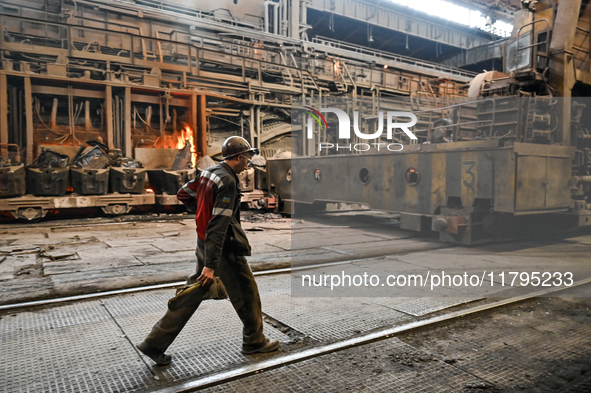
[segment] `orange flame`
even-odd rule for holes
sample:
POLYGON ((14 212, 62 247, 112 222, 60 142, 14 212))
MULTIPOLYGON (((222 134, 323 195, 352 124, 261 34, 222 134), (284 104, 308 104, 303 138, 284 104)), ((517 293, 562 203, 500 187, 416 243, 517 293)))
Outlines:
POLYGON ((196 167, 197 157, 196 147, 195 145, 193 133, 190 127, 185 124, 185 130, 180 131, 181 135, 177 143, 177 148, 182 149, 185 145, 187 139, 191 145, 190 152, 191 150, 191 160, 194 168, 196 167))
POLYGON ((157 138, 157 139, 154 143, 154 148, 184 149, 185 145, 187 140, 188 140, 191 146, 190 150, 191 152, 191 160, 193 167, 196 167, 197 157, 196 148, 194 140, 193 133, 192 129, 185 123, 183 123, 185 128, 182 130, 176 131, 171 135, 163 135, 157 138))

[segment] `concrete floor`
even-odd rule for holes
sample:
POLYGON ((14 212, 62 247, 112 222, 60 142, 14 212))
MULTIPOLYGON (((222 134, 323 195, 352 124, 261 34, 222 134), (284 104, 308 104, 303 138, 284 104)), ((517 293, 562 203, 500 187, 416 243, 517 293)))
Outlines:
MULTIPOLYGON (((4 304, 97 292, 184 280, 195 268, 196 233, 194 220, 182 215, 175 219, 144 221, 128 221, 114 222, 106 219, 46 222, 26 225, 0 225, 0 304, 4 304)), ((291 266, 291 262, 309 264, 331 262, 396 253, 447 247, 434 239, 427 240, 413 239, 413 234, 390 226, 381 228, 379 233, 367 232, 367 224, 360 223, 358 227, 338 226, 331 222, 321 223, 299 220, 295 223, 286 218, 280 219, 244 221, 244 225, 253 249, 249 262, 254 271, 291 266), (304 233, 308 246, 293 249, 291 245, 292 230, 304 233), (316 236, 316 231, 325 231, 330 227, 331 237, 322 239, 316 236)))

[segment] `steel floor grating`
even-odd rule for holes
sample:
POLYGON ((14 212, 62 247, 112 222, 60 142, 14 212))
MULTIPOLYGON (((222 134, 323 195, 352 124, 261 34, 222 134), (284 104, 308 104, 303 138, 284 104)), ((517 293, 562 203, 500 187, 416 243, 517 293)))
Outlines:
MULTIPOLYGON (((175 293, 169 289, 128 295, 59 306, 35 311, 4 315, 0 320, 0 333, 3 361, 0 365, 0 392, 12 393, 27 392, 138 392, 149 391, 184 380, 239 364, 244 364, 251 360, 240 353, 242 337, 242 325, 229 301, 204 301, 168 352, 173 355, 173 363, 169 366, 148 368, 126 337, 134 343, 141 342, 153 325, 164 313, 168 299, 175 293)), ((269 337, 287 343, 291 339, 269 325, 265 325, 265 334, 269 337)), ((151 359, 145 358, 148 364, 153 365, 151 359)))
POLYGON ((400 365, 392 354, 413 352, 413 356, 427 358, 399 340, 394 338, 363 346, 308 360, 231 382, 204 390, 208 393, 219 392, 245 393, 282 392, 333 392, 338 393, 346 391, 361 392, 457 392, 468 386, 480 386, 482 381, 443 362, 435 359, 422 360, 416 367, 400 365))
POLYGON ((479 297, 462 298, 458 297, 440 297, 434 298, 430 297, 410 298, 402 298, 395 297, 391 298, 372 298, 368 301, 408 314, 418 317, 470 302, 483 299, 479 297))
MULTIPOLYGON (((163 289, 57 306, 38 310, 3 315, 0 319, 0 335, 4 360, 0 366, 0 392, 138 392, 149 391, 231 367, 248 363, 252 359, 240 354, 242 326, 229 301, 204 301, 168 352, 173 356, 173 363, 168 367, 146 367, 146 362, 152 366, 151 360, 140 357, 128 339, 134 344, 142 341, 154 324, 165 312, 168 299, 174 295, 174 289, 163 289)), ((258 277, 264 312, 281 322, 320 342, 328 342, 347 338, 377 329, 416 320, 414 315, 452 306, 463 299, 369 298, 317 298, 291 297, 288 274, 258 277)), ((573 345, 568 345, 567 357, 579 350, 579 346, 587 344, 585 334, 572 334, 573 345)), ((265 333, 271 338, 289 343, 290 338, 271 326, 265 324, 265 333)), ((513 342, 532 342, 520 336, 511 337, 482 337, 481 345, 503 339, 513 342)), ((401 376, 379 374, 373 382, 385 385, 384 391, 401 376)), ((478 352, 472 352, 465 360, 469 362, 487 361, 478 352)), ((501 370, 492 369, 488 373, 483 371, 482 379, 491 378, 490 373, 502 375, 501 370)), ((553 321, 557 326, 546 326, 546 330, 561 329, 560 321, 553 321)))
MULTIPOLYGON (((153 368, 161 380, 170 381, 176 381, 191 378, 238 364, 242 364, 251 360, 241 353, 242 335, 242 324, 229 301, 225 300, 205 300, 199 307, 167 352, 173 356, 173 361, 170 366, 153 368)), ((174 290, 162 290, 133 295, 135 299, 130 296, 112 298, 105 300, 105 304, 132 342, 137 343, 141 342, 149 332, 156 321, 164 315, 168 299, 174 295, 174 290)), ((279 340, 283 342, 290 342, 290 338, 269 325, 265 325, 265 334, 270 338, 279 340)), ((151 360, 145 358, 151 364, 151 360)))
MULTIPOLYGON (((524 314, 520 324, 510 323, 516 333, 506 335, 505 330, 483 329, 484 333, 476 332, 471 335, 469 340, 460 340, 454 343, 454 348, 446 348, 446 357, 459 358, 455 364, 479 377, 492 383, 500 389, 510 390, 518 386, 527 386, 533 380, 542 378, 546 372, 533 364, 542 364, 549 360, 563 363, 567 361, 587 356, 591 347, 591 326, 578 326, 574 329, 571 321, 565 320, 552 321, 541 325, 530 316, 524 314), (505 360, 514 358, 516 354, 529 360, 520 364, 505 360), (471 352, 471 356, 466 356, 466 352, 471 352)), ((503 315, 496 315, 493 320, 496 325, 508 324, 503 315)))
POLYGON ((394 297, 390 298, 378 297, 351 298, 345 297, 291 297, 291 278, 289 274, 257 277, 263 305, 263 312, 294 329, 318 341, 332 341, 349 337, 377 329, 390 327, 395 324, 411 321, 415 317, 438 311, 471 301, 477 298, 406 298, 394 297))
POLYGON ((152 375, 135 351, 129 344, 118 327, 98 301, 91 301, 33 312, 26 312, 3 316, 0 322, 0 330, 3 360, 0 364, 0 392, 105 392, 144 391, 154 386, 152 375))
POLYGON ((346 338, 380 328, 403 322, 412 320, 412 317, 402 313, 379 305, 373 304, 365 299, 337 298, 293 298, 288 294, 273 296, 273 302, 268 301, 264 303, 264 312, 292 328, 318 341, 332 341, 346 338))

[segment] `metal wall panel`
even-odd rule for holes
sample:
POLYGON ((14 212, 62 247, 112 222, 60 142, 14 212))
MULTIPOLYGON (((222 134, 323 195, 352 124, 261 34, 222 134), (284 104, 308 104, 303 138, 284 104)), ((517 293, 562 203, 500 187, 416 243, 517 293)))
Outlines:
POLYGON ((569 158, 555 158, 547 157, 546 182, 546 189, 545 208, 563 208, 569 206, 571 198, 571 166, 572 160, 569 158))
POLYGON ((532 210, 540 210, 545 208, 545 192, 546 170, 546 158, 533 156, 519 156, 517 163, 517 171, 516 194, 515 208, 517 211, 532 210))
POLYGON ((493 192, 493 203, 494 211, 498 212, 511 213, 515 211, 515 170, 516 166, 515 161, 515 155, 513 150, 507 149, 492 152, 493 162, 493 181, 494 185, 493 192))
MULTIPOLYGON (((448 205, 451 197, 457 198, 463 208, 473 208, 476 199, 491 201, 494 211, 503 213, 526 212, 534 213, 543 210, 568 208, 570 198, 570 158, 564 157, 563 147, 543 146, 542 152, 524 156, 516 152, 517 148, 466 148, 454 151, 442 146, 444 151, 438 151, 431 147, 418 147, 430 150, 377 154, 309 157, 292 159, 292 198, 296 201, 308 203, 321 202, 365 203, 374 209, 428 215, 433 215, 439 207, 448 205), (412 167, 419 172, 419 181, 414 186, 408 183, 405 176, 407 170, 412 167), (358 175, 363 168, 369 171, 370 179, 365 185, 358 175), (320 180, 316 182, 314 173, 320 170, 320 180)), ((274 176, 277 189, 284 189, 287 182, 281 177, 274 176)), ((277 165, 275 160, 269 160, 270 173, 274 172, 277 165)))

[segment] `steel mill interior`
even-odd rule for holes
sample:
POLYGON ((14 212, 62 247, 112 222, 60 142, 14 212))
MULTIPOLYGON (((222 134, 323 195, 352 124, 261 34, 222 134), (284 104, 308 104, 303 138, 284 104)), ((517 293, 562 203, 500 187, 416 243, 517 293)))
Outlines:
MULTIPOLYGON (((424 392, 590 392, 591 380, 591 3, 583 0, 0 0, 0 348, 0 392, 8 392, 424 392), (252 249, 244 265, 256 275, 266 338, 280 342, 279 351, 253 354, 240 350, 242 325, 229 301, 206 299, 168 350, 168 364, 138 347, 196 267, 196 224, 205 222, 181 201, 196 192, 188 183, 206 177, 221 190, 224 182, 208 168, 228 160, 225 141, 234 136, 245 138, 244 165, 236 174, 241 198, 235 209, 219 207, 231 198, 214 198, 207 229, 216 214, 236 217, 252 249)), ((236 240, 236 228, 223 234, 236 240)))

